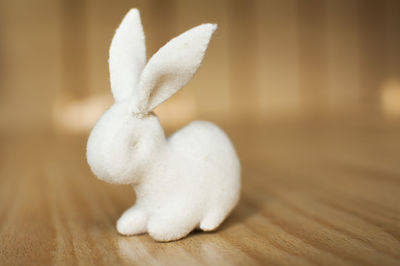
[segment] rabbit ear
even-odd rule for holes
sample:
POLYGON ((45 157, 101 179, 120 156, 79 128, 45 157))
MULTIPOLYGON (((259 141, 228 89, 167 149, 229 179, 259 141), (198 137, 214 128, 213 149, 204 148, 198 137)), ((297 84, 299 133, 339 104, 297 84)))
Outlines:
POLYGON ((141 22, 139 10, 135 9, 131 9, 123 19, 113 38, 110 48, 109 55, 109 64, 111 87, 114 98, 117 101, 128 99, 132 96, 134 89, 138 82, 141 73, 146 62, 146 55, 145 38, 141 22))
POLYGON ((149 61, 142 73, 138 89, 139 97, 133 99, 132 108, 132 112, 147 112, 151 111, 158 105, 163 102, 174 94, 186 84, 192 77, 200 65, 203 58, 209 42, 213 33, 217 29, 217 24, 203 24, 187 31, 175 38, 171 40, 156 53, 149 61))

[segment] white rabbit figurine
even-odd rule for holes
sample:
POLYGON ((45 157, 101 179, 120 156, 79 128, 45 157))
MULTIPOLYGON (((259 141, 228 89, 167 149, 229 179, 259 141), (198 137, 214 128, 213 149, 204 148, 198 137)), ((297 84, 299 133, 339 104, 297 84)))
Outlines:
POLYGON ((148 232, 156 241, 169 241, 181 239, 197 227, 207 232, 216 229, 238 202, 240 193, 240 163, 234 148, 228 137, 222 130, 212 123, 200 121, 193 122, 166 138, 157 116, 151 111, 174 94, 190 80, 200 65, 211 37, 217 26, 213 24, 203 24, 192 29, 171 40, 163 47, 146 63, 145 39, 138 9, 132 9, 127 14, 113 37, 110 49, 109 63, 111 86, 115 102, 100 118, 90 134, 87 145, 87 160, 94 174, 100 179, 110 183, 132 185, 137 195, 136 203, 121 216, 117 223, 117 231, 124 235, 135 235, 148 232))

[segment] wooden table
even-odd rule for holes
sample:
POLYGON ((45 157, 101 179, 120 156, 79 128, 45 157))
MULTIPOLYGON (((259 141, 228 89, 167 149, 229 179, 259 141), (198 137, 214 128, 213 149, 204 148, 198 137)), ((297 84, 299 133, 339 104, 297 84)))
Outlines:
POLYGON ((344 120, 334 119, 322 119, 224 127, 233 139, 243 164, 243 189, 242 198, 238 206, 216 233, 195 232, 184 240, 168 243, 156 243, 148 235, 125 237, 118 235, 115 229, 115 223, 120 214, 134 202, 134 194, 130 187, 110 185, 97 180, 90 172, 85 159, 86 135, 65 135, 46 133, 18 132, 2 133, 0 139, 0 265, 43 265, 47 264, 84 265, 152 264, 185 265, 207 264, 214 265, 234 264, 241 265, 273 264, 286 265, 400 265, 400 123, 393 121, 348 119, 344 120))

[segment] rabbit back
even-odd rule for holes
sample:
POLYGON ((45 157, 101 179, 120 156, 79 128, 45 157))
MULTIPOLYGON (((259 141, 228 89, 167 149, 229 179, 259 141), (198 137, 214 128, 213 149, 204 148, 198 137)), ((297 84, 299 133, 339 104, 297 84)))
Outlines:
POLYGON ((169 151, 171 163, 173 161, 178 169, 176 169, 180 186, 186 186, 191 195, 202 203, 207 202, 205 205, 207 209, 213 208, 214 204, 225 205, 225 209, 233 208, 239 198, 240 190, 240 164, 239 159, 232 143, 224 131, 214 124, 210 122, 202 121, 194 121, 172 135, 168 139, 169 151), (179 162, 178 166, 175 162, 179 162))

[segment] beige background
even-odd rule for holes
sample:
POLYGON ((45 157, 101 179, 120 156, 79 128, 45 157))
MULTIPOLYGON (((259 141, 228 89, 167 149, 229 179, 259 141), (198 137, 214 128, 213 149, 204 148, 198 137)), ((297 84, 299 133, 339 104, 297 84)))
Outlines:
POLYGON ((0 5, 0 129, 4 130, 36 128, 42 130, 60 129, 69 132, 87 132, 101 112, 112 103, 109 85, 107 60, 109 45, 115 29, 129 8, 138 7, 141 11, 147 42, 149 57, 169 39, 196 25, 206 22, 216 22, 220 25, 211 43, 203 65, 192 81, 177 95, 156 110, 165 126, 178 127, 193 119, 205 119, 224 123, 261 122, 302 117, 328 116, 347 116, 355 114, 381 116, 400 116, 400 2, 395 0, 381 1, 343 1, 339 0, 311 1, 292 0, 274 1, 236 1, 220 0, 190 1, 184 0, 162 1, 146 1, 42 0, 38 1, 22 0, 9 1, 1 0, 0 5))
POLYGON ((150 1, 94 0, 0 0, 0 265, 290 265, 400 265, 400 0, 278 0, 274 1, 198 0, 150 1), (216 121, 229 135, 242 162, 242 190, 240 203, 215 233, 195 232, 179 242, 157 243, 147 235, 123 237, 114 229, 118 217, 135 202, 135 194, 129 186, 111 185, 96 179, 86 163, 85 148, 89 131, 102 112, 112 103, 107 66, 108 48, 115 30, 125 13, 132 7, 140 8, 146 33, 149 57, 171 38, 200 23, 214 22, 220 25, 211 43, 203 65, 192 81, 180 92, 155 110, 169 133, 197 118, 216 121))

